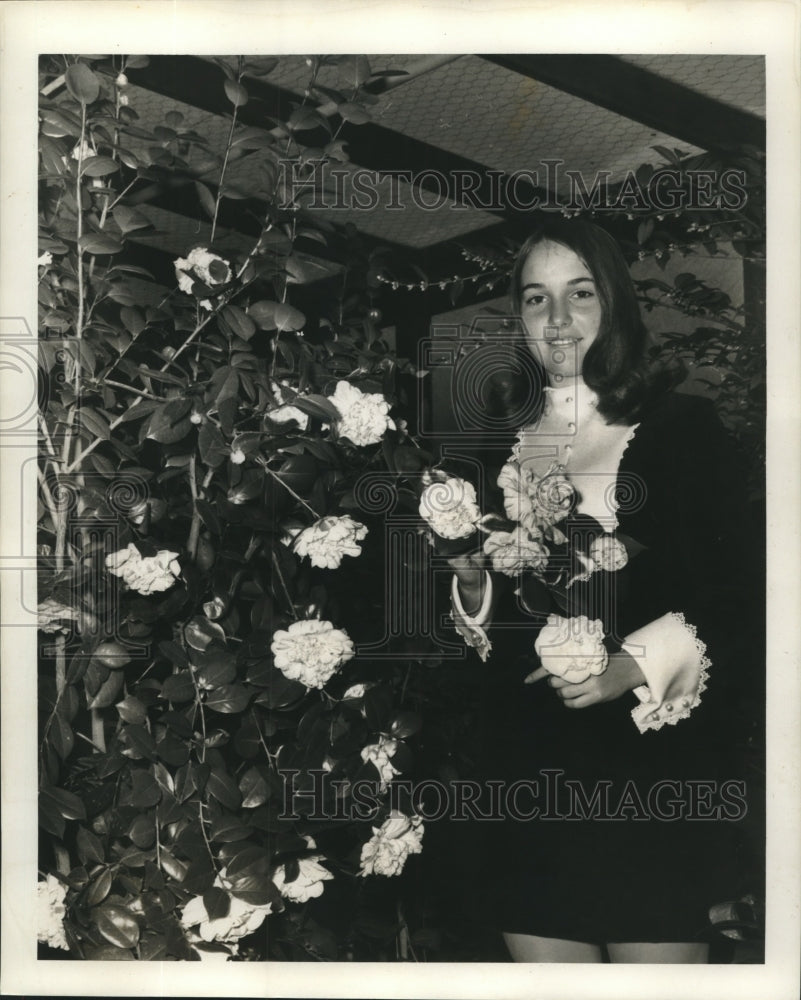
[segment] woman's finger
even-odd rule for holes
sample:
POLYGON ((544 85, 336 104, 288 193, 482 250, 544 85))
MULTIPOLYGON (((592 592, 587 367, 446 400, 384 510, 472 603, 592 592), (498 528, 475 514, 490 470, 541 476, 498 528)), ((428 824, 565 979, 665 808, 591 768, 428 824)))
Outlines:
POLYGON ((587 691, 583 684, 565 684, 556 688, 557 696, 564 701, 569 701, 573 702, 577 699, 587 695, 587 691))
POLYGON ((548 676, 548 671, 543 667, 539 667, 524 679, 524 684, 531 684, 548 676))
POLYGON ((573 682, 554 674, 549 682, 552 687, 556 689, 566 688, 564 687, 575 689, 580 688, 587 683, 585 681, 577 682, 573 682))

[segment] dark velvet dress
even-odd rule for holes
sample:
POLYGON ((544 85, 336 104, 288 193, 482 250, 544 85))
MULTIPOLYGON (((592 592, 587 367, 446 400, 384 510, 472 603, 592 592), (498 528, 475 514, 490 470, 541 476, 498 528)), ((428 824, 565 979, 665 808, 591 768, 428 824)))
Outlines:
POLYGON ((755 859, 742 827, 752 795, 736 745, 746 737, 747 710, 763 669, 760 627, 764 597, 755 563, 740 471, 728 436, 708 400, 670 392, 643 417, 622 459, 617 475, 618 535, 630 551, 627 565, 613 575, 602 571, 570 589, 567 607, 532 576, 513 582, 494 575, 493 583, 501 588, 488 633, 493 649, 483 669, 482 779, 503 783, 506 799, 499 809, 488 799, 488 811, 502 812, 504 818, 483 821, 481 856, 484 916, 499 930, 598 943, 621 941, 690 941, 704 937, 710 907, 746 889, 755 859), (703 642, 710 665, 707 687, 686 719, 641 732, 631 717, 638 700, 631 691, 609 703, 569 710, 545 681, 525 686, 522 679, 539 665, 533 644, 547 613, 603 617, 610 651, 634 630, 671 612, 682 614, 703 642), (520 583, 526 608, 513 591, 520 583))

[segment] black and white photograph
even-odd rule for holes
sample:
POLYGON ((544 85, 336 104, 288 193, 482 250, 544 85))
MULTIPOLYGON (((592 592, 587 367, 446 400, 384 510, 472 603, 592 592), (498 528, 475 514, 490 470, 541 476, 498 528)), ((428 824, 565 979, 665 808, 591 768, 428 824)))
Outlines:
POLYGON ((479 11, 470 3, 416 14, 391 4, 338 13, 334 4, 10 4, 4 14, 18 53, 3 60, 4 183, 2 353, 3 992, 75 995, 582 997, 792 997, 798 971, 798 324, 798 121, 788 13, 750 3, 655 6, 650 18, 631 3, 479 11), (102 961, 133 963, 111 978, 102 961))

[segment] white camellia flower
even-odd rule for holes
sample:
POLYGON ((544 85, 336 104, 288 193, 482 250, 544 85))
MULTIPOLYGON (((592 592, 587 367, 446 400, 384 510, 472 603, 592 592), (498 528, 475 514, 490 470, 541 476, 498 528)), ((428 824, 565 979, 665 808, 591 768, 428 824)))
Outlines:
POLYGON ((592 675, 598 675, 604 672, 608 663, 608 653, 603 643, 603 623, 599 620, 590 620, 585 615, 568 619, 557 615, 549 615, 546 626, 540 632, 535 642, 535 650, 539 656, 542 666, 550 673, 573 683, 581 683, 592 675))
POLYGON ((419 513, 437 534, 446 539, 459 539, 468 537, 477 531, 477 523, 480 519, 481 513, 477 504, 475 487, 469 482, 456 476, 448 476, 443 480, 435 480, 425 487, 421 495, 419 513))
POLYGON ((524 527, 520 525, 510 532, 498 531, 491 532, 484 543, 483 549, 486 555, 490 557, 493 569, 511 577, 529 568, 535 572, 543 571, 548 563, 548 549, 536 539, 532 539, 524 527))
POLYGON ((389 783, 401 772, 392 765, 390 758, 397 748, 397 740, 381 736, 378 743, 366 745, 361 751, 361 757, 364 762, 371 761, 379 772, 381 784, 380 789, 381 793, 385 792, 389 783))
MULTIPOLYGON (((219 256, 210 252, 204 247, 198 247, 189 252, 188 258, 177 258, 174 263, 179 289, 188 294, 193 294, 193 280, 197 279, 209 287, 225 284, 232 279, 232 272, 229 263, 219 256), (216 261, 220 266, 214 269, 218 276, 211 275, 211 267, 216 261)), ((212 310, 212 305, 209 299, 200 300, 200 306, 207 310, 212 310)))
MULTIPOLYGON (((197 928, 197 932, 202 940, 206 942, 217 941, 227 943, 235 942, 257 930, 272 911, 272 904, 253 905, 231 894, 229 912, 225 917, 211 918, 207 912, 202 895, 193 898, 185 905, 181 913, 181 925, 186 928, 197 928)), ((225 869, 222 869, 214 881, 214 886, 225 890, 229 890, 229 884, 225 877, 225 869)))
POLYGON ((342 699, 355 699, 362 698, 366 692, 366 691, 375 686, 375 682, 368 682, 370 681, 353 684, 344 692, 342 699))
POLYGON ((95 155, 94 151, 87 141, 85 140, 81 143, 77 143, 73 148, 71 154, 72 159, 79 160, 84 160, 95 155))
POLYGON ((615 572, 625 567, 628 561, 628 554, 624 545, 611 534, 603 534, 594 539, 589 550, 589 556, 600 569, 610 572, 615 572))
POLYGON ((340 436, 348 438, 353 444, 361 447, 374 444, 380 441, 387 428, 395 429, 395 425, 389 414, 389 404, 381 393, 365 393, 346 381, 340 380, 329 400, 339 412, 338 431, 340 436))
POLYGON ((275 665, 287 678, 300 681, 309 688, 322 688, 341 665, 354 656, 354 645, 346 632, 334 628, 332 622, 308 619, 291 623, 287 630, 279 630, 274 633, 271 647, 275 665))
POLYGON ((299 426, 302 431, 307 429, 309 421, 309 416, 298 408, 290 404, 286 404, 266 413, 267 417, 273 422, 281 424, 295 421, 299 426))
POLYGON ((66 620, 71 621, 78 621, 80 616, 75 608, 62 604, 51 597, 40 603, 37 608, 37 627, 46 633, 51 634, 60 632, 69 633, 69 628, 62 623, 66 620))
POLYGON ((409 855, 421 853, 424 829, 421 818, 417 816, 409 817, 396 810, 392 810, 388 818, 380 828, 373 827, 373 836, 362 848, 360 862, 360 876, 376 874, 389 877, 400 874, 409 855))
POLYGON ((43 266, 45 267, 51 265, 53 260, 52 252, 44 252, 37 260, 37 266, 43 266))
MULTIPOLYGON (((322 895, 324 888, 323 882, 334 878, 333 873, 318 863, 323 859, 323 855, 318 854, 307 857, 299 858, 298 863, 299 869, 297 877, 292 882, 286 882, 286 865, 279 865, 273 875, 273 881, 277 888, 285 898, 292 902, 302 903, 312 898, 316 898, 322 895)), ((316 842, 309 836, 303 836, 308 848, 312 850, 316 848, 316 842)))
POLYGON ((130 588, 144 595, 164 591, 173 586, 182 569, 177 559, 178 553, 162 550, 152 557, 143 557, 137 548, 132 542, 127 547, 114 553, 107 555, 105 562, 107 570, 112 574, 122 578, 130 588))
POLYGON ((327 516, 301 531, 294 539, 294 550, 301 556, 307 556, 314 567, 331 569, 338 568, 345 556, 358 557, 362 552, 359 544, 367 535, 367 527, 349 516, 327 516))
POLYGON ((63 920, 66 913, 65 900, 67 889, 55 876, 49 873, 46 879, 37 883, 37 940, 53 948, 69 950, 69 946, 64 931, 63 920))
POLYGON ((533 537, 539 535, 543 528, 549 528, 567 516, 572 505, 575 492, 572 485, 566 477, 562 466, 554 462, 544 476, 538 476, 531 468, 522 466, 515 460, 503 465, 496 484, 503 490, 505 511, 509 518, 522 524, 533 537))

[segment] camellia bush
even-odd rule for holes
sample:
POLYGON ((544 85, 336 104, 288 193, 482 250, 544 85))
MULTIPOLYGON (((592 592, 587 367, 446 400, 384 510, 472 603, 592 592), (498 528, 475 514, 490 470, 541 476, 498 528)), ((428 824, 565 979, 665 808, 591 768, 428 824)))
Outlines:
MULTIPOLYGON (((279 188, 279 162, 303 163, 302 125, 310 116, 332 136, 322 156, 342 156, 336 123, 368 120, 370 65, 364 57, 338 57, 344 89, 324 91, 339 112, 326 119, 301 102, 291 118, 262 129, 239 126, 238 111, 247 102, 250 67, 243 59, 220 60, 220 87, 231 107, 227 147, 215 150, 175 114, 151 133, 138 122, 126 72, 146 63, 143 57, 44 58, 41 70, 39 285, 44 402, 41 412, 39 541, 40 715, 40 937, 46 958, 155 960, 407 957, 408 934, 400 898, 386 892, 426 843, 421 816, 389 795, 393 777, 409 772, 420 724, 418 670, 426 670, 415 652, 371 659, 368 648, 382 642, 387 599, 384 521, 381 505, 365 501, 371 477, 420 470, 430 461, 407 433, 398 408, 398 363, 358 307, 353 320, 314 316, 315 338, 303 336, 310 320, 289 295, 304 267, 295 243, 313 225, 279 188), (142 183, 166 176, 188 181, 211 225, 211 239, 186 247, 175 262, 174 286, 160 296, 148 271, 127 262, 131 239, 152 225, 130 198, 142 183), (226 172, 238 158, 255 150, 265 163, 264 219, 250 249, 231 254, 213 242, 221 205, 240 195, 226 185, 226 172), (390 913, 377 932, 364 913, 378 905, 390 913), (329 899, 332 909, 324 920, 313 907, 329 899), (199 182, 216 165, 219 183, 199 182), (356 803, 354 788, 374 790, 356 803)), ((320 60, 309 60, 311 97, 320 60)))

